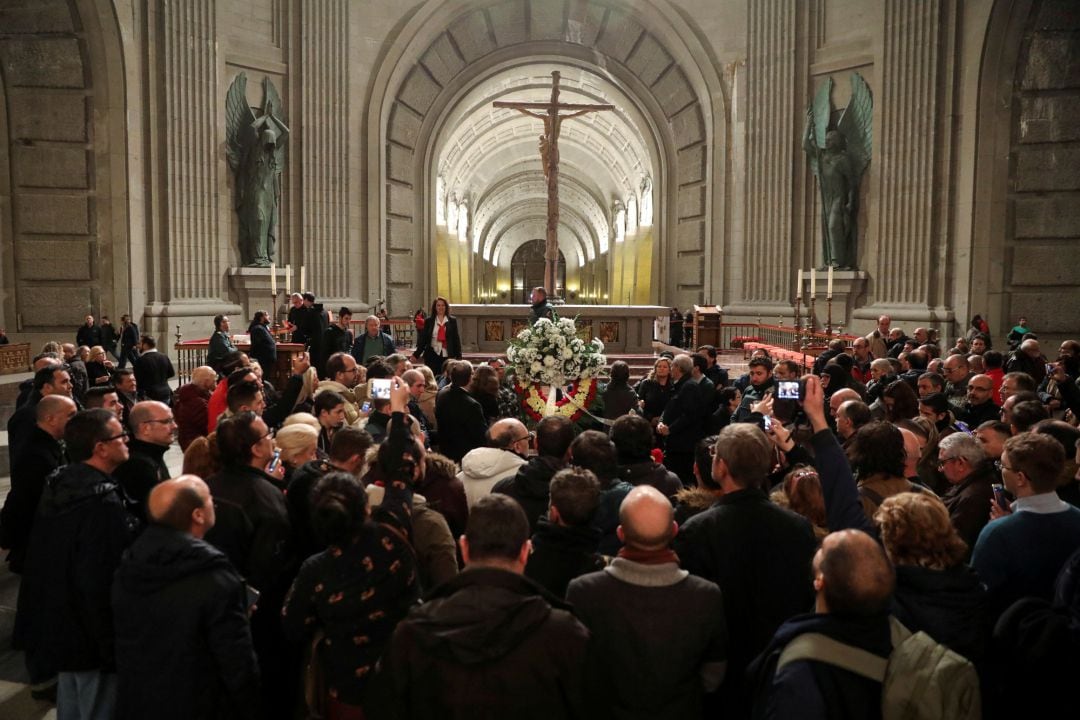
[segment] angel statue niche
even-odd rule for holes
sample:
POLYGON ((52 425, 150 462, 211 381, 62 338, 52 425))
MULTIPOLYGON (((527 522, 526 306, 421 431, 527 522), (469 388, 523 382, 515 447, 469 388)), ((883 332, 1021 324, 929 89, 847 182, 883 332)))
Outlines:
POLYGON ((246 95, 247 75, 241 72, 230 85, 226 101, 226 147, 228 160, 236 180, 236 206, 239 219, 239 246, 243 266, 252 267, 269 267, 274 259, 277 225, 281 194, 281 176, 289 131, 284 121, 281 99, 269 78, 263 78, 264 103, 259 115, 249 106, 246 95))
POLYGON ((855 269, 859 184, 871 157, 872 129, 872 97, 865 80, 857 73, 851 73, 852 92, 850 103, 841 113, 834 127, 830 128, 832 113, 831 94, 833 82, 830 77, 819 89, 811 106, 807 108, 803 147, 813 173, 817 177, 822 206, 822 229, 824 265, 844 269, 855 269))

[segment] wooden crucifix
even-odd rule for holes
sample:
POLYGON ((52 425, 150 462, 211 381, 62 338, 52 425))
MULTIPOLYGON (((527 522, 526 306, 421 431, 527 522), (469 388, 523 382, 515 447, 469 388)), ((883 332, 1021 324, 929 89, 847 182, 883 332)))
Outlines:
POLYGON ((542 120, 544 124, 544 134, 540 136, 539 143, 542 165, 547 184, 548 212, 546 230, 544 283, 547 290, 554 297, 556 293, 558 252, 557 231, 560 216, 558 176, 559 168, 559 155, 558 142, 562 120, 593 112, 614 110, 614 106, 609 104, 576 104, 559 102, 560 71, 552 71, 552 91, 550 102, 520 102, 498 101, 493 103, 494 107, 514 109, 528 116, 542 120))

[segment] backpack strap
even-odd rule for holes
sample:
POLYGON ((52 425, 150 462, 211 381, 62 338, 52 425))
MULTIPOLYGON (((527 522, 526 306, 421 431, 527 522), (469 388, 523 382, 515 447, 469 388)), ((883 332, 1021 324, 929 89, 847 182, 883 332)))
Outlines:
POLYGON ((826 663, 846 670, 876 682, 882 682, 885 677, 888 660, 865 650, 842 643, 820 633, 805 633, 797 637, 788 644, 781 653, 776 668, 777 672, 788 663, 805 660, 812 660, 826 663))
POLYGON ((884 500, 884 497, 875 491, 862 485, 858 485, 858 491, 860 495, 870 500, 874 505, 879 507, 884 500))

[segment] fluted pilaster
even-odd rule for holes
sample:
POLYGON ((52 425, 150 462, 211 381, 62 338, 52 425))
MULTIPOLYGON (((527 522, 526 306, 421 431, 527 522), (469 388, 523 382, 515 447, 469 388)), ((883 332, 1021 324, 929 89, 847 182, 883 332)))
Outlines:
POLYGON ((922 305, 930 302, 930 283, 935 274, 935 149, 937 145, 938 86, 942 79, 940 56, 943 25, 940 0, 886 0, 881 84, 875 104, 880 104, 880 151, 875 156, 881 163, 880 211, 877 232, 879 247, 875 277, 877 303, 922 305))
POLYGON ((748 94, 747 145, 747 205, 745 243, 745 300, 759 302, 786 302, 790 300, 790 247, 792 228, 794 153, 798 147, 794 122, 799 114, 795 105, 797 3, 793 0, 757 0, 749 4, 749 27, 747 77, 748 94))
POLYGON ((219 233, 219 167, 221 163, 217 143, 221 104, 217 85, 216 0, 162 1, 159 7, 164 51, 162 57, 163 126, 164 166, 160 174, 166 211, 163 226, 167 274, 161 280, 171 299, 204 299, 222 297, 222 268, 226 263, 227 254, 219 233))
POLYGON ((347 0, 305 0, 301 5, 301 38, 300 126, 303 132, 300 155, 303 178, 301 195, 303 264, 307 265, 311 287, 317 288, 320 296, 345 297, 349 295, 348 273, 362 271, 348 266, 349 211, 347 201, 348 136, 347 131, 349 95, 347 84, 347 0))

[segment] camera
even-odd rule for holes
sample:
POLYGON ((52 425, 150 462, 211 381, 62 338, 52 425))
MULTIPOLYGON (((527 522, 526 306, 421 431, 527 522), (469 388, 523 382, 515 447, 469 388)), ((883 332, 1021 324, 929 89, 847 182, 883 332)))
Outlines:
POLYGON ((783 380, 777 382, 774 392, 773 413, 777 420, 783 423, 793 422, 798 416, 801 404, 805 398, 805 382, 801 380, 783 380))
POLYGON ((370 397, 374 399, 390 399, 391 395, 391 379, 378 378, 370 380, 370 397))
POLYGON ((805 383, 801 380, 793 380, 791 381, 783 380, 777 382, 777 389, 775 398, 778 400, 792 400, 802 402, 805 397, 805 383))

